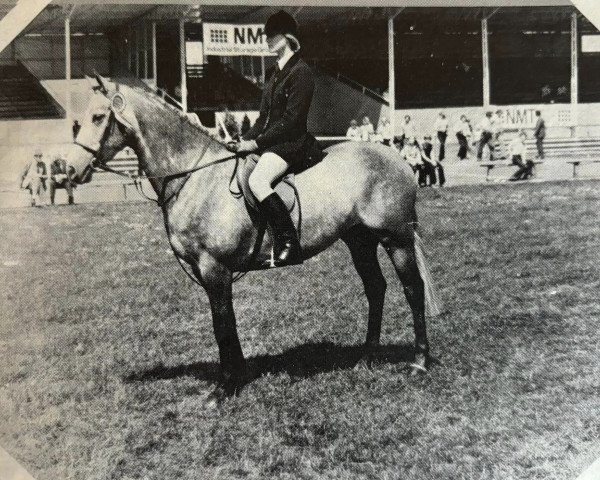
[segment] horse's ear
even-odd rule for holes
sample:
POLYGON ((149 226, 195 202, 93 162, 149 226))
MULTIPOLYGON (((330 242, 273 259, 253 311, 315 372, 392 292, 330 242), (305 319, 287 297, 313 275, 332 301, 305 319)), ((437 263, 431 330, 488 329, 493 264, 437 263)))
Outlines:
POLYGON ((95 77, 98 83, 99 88, 101 92, 105 95, 108 94, 107 82, 103 78, 101 75, 96 72, 95 73, 95 77))

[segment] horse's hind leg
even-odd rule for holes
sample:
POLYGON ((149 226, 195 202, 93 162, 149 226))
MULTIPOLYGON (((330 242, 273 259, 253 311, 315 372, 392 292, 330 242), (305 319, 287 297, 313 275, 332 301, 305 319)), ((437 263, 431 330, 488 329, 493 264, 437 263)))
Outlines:
POLYGON ((407 232, 403 242, 388 238, 382 239, 383 244, 403 285, 404 292, 412 312, 414 325, 415 339, 415 361, 413 365, 413 373, 420 371, 426 371, 430 361, 429 352, 429 345, 427 337, 425 315, 425 292, 424 283, 418 267, 414 242, 414 233, 411 226, 409 232, 407 232))
POLYGON ((386 285, 377 257, 377 249, 379 241, 366 227, 357 226, 346 233, 342 238, 349 248, 355 267, 363 283, 364 289, 369 304, 368 325, 366 343, 367 354, 371 353, 379 344, 380 340, 382 317, 386 285))

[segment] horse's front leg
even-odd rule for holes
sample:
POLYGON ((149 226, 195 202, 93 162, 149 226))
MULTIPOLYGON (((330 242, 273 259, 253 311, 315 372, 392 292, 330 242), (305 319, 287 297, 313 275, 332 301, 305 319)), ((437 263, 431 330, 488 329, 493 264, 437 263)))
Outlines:
POLYGON ((210 402, 219 401, 224 397, 236 395, 250 379, 238 336, 232 300, 232 272, 208 254, 201 254, 195 273, 206 291, 209 299, 213 322, 213 327, 219 351, 221 376, 220 384, 209 397, 210 402))

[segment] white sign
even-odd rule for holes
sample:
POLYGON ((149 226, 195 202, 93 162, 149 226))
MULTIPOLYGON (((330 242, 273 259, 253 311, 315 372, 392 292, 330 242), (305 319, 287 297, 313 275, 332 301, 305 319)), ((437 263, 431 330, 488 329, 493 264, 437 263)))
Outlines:
POLYGON ((582 42, 581 47, 583 53, 596 53, 600 52, 600 35, 582 35, 582 42))
POLYGON ((186 44, 186 64, 192 66, 201 65, 205 64, 203 50, 203 46, 202 42, 193 41, 195 42, 188 41, 186 44))
POLYGON ((227 56, 262 56, 275 55, 268 51, 265 35, 263 33, 264 29, 264 25, 255 24, 249 25, 203 23, 203 32, 204 55, 227 56))

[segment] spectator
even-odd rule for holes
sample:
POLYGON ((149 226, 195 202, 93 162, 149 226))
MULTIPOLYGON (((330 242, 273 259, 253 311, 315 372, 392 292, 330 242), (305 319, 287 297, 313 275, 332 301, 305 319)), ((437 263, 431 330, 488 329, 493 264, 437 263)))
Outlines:
POLYGON ((50 197, 50 202, 53 206, 55 202, 55 192, 57 188, 63 188, 66 190, 68 197, 68 205, 74 205, 73 189, 75 184, 72 178, 72 174, 67 167, 66 161, 63 155, 58 154, 50 166, 50 179, 49 183, 50 197))
POLYGON ((431 140, 431 136, 425 136, 421 145, 423 165, 419 172, 418 183, 420 187, 431 186, 435 185, 437 180, 435 169, 438 163, 430 157, 433 150, 433 145, 431 140))
POLYGON ((81 126, 77 120, 76 119, 73 123, 72 128, 73 140, 75 140, 81 128, 81 126))
POLYGON ((248 113, 246 113, 243 118, 241 126, 241 135, 243 136, 251 127, 251 122, 247 114, 248 113))
POLYGON ((503 131, 503 114, 502 110, 498 109, 495 113, 493 118, 491 122, 492 124, 494 136, 494 141, 498 141, 499 138, 503 131))
POLYGON ((541 115, 541 110, 536 110, 535 114, 537 118, 534 134, 536 140, 537 154, 537 158, 544 159, 544 149, 543 144, 546 134, 546 129, 545 122, 541 115))
POLYGON ((402 125, 404 137, 406 139, 416 139, 417 134, 415 125, 413 121, 412 120, 410 115, 405 115, 404 120, 404 124, 402 125))
POLYGON ((400 153, 402 157, 411 167, 414 173, 419 175, 420 178, 422 175, 421 171, 423 168, 423 163, 422 154, 417 141, 414 137, 411 137, 406 140, 405 144, 400 153))
POLYGON ((439 147, 438 161, 442 161, 445 157, 445 144, 447 139, 448 127, 448 121, 445 114, 442 112, 440 112, 436 120, 434 128, 437 133, 437 136, 439 147))
POLYGON ((456 136, 459 144, 458 157, 461 160, 466 160, 468 152, 470 148, 469 145, 469 139, 472 133, 472 128, 465 115, 461 115, 459 122, 455 125, 456 136))
POLYGON ((368 116, 363 117, 363 123, 361 127, 361 139, 364 141, 370 141, 372 136, 374 135, 374 128, 368 116))
POLYGON ((524 143, 526 136, 525 132, 521 131, 509 144, 509 150, 513 164, 518 166, 519 168, 509 179, 509 181, 525 180, 532 176, 533 173, 534 163, 526 158, 526 147, 524 143))
POLYGON ((45 180, 47 177, 47 171, 46 164, 42 161, 43 156, 41 151, 39 149, 35 151, 33 160, 27 164, 20 177, 19 188, 29 190, 31 206, 43 206, 41 202, 41 193, 46 190, 45 180))
POLYGON ((346 133, 346 137, 352 141, 360 141, 362 137, 362 131, 360 127, 358 126, 358 122, 354 119, 350 120, 350 125, 346 133))
POLYGON ((387 146, 391 146, 393 138, 393 134, 391 124, 388 118, 383 117, 378 130, 378 134, 381 138, 382 143, 387 146))
POLYGON ((480 131, 480 136, 478 145, 477 158, 478 162, 482 160, 484 147, 487 145, 489 149, 489 157, 490 161, 493 161, 494 146, 493 141, 494 134, 493 133, 494 130, 491 119, 492 117, 492 112, 486 112, 485 116, 480 123, 478 127, 480 131))

